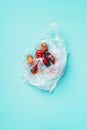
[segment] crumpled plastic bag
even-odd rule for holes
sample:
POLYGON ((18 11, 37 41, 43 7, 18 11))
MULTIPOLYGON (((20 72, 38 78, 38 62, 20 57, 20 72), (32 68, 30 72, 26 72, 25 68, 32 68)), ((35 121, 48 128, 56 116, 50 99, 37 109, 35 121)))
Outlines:
POLYGON ((61 77, 63 76, 66 65, 67 59, 67 52, 66 47, 64 42, 64 38, 63 40, 58 33, 57 25, 58 24, 54 23, 53 24, 52 23, 47 31, 38 42, 38 43, 34 49, 32 53, 29 51, 26 52, 23 57, 23 62, 22 62, 24 70, 23 68, 24 77, 23 75, 23 77, 24 81, 40 89, 50 91, 48 92, 52 92, 57 85, 58 82, 61 77), (36 62, 37 63, 38 61, 38 73, 36 74, 32 74, 30 70, 33 67, 26 64, 26 56, 29 54, 33 55, 35 57, 35 51, 40 48, 41 43, 46 43, 48 45, 48 49, 51 54, 55 57, 56 61, 56 63, 54 64, 52 64, 48 67, 45 66, 43 62, 42 58, 35 58, 36 62))

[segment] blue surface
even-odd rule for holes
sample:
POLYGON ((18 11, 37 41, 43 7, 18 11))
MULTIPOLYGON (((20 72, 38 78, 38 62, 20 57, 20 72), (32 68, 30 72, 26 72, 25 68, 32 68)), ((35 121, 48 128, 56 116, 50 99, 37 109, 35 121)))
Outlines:
POLYGON ((24 0, 2 0, 0 3, 0 130, 87 130, 87 4, 86 0, 47 0, 39 1, 41 0, 34 1, 24 0), (53 94, 45 93, 47 92, 40 91, 30 86, 29 87, 21 82, 21 78, 22 74, 21 69, 21 64, 19 60, 22 52, 28 48, 32 48, 32 47, 39 38, 41 33, 46 29, 48 25, 53 22, 57 22, 59 26, 59 30, 60 34, 64 37, 68 49, 71 54, 69 57, 67 67, 65 74, 57 86, 53 94))

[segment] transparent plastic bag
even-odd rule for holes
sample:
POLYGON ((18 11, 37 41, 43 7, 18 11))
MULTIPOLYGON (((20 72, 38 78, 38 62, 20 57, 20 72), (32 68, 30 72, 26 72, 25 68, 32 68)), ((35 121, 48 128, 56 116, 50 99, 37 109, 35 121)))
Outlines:
POLYGON ((22 61, 23 65, 24 69, 23 68, 24 74, 24 78, 23 78, 26 83, 27 81, 27 83, 37 87, 38 88, 44 90, 48 90, 46 91, 52 92, 56 86, 59 80, 62 76, 64 74, 64 70, 66 65, 67 59, 67 54, 66 47, 64 43, 64 41, 59 35, 57 29, 57 25, 58 24, 54 23, 53 24, 52 23, 46 33, 42 36, 41 40, 37 42, 39 43, 37 45, 34 49, 33 52, 28 51, 24 54, 23 59, 23 63, 22 61), (46 43, 48 48, 48 52, 46 53, 49 53, 50 51, 51 57, 52 60, 52 56, 55 58, 56 62, 52 64, 52 63, 48 66, 45 65, 43 61, 43 57, 37 58, 35 54, 36 50, 40 50, 40 47, 42 43, 46 43), (33 65, 30 65, 26 63, 26 57, 29 55, 33 55, 34 59, 33 65), (35 74, 31 73, 32 66, 37 66, 38 63, 38 73, 35 74))

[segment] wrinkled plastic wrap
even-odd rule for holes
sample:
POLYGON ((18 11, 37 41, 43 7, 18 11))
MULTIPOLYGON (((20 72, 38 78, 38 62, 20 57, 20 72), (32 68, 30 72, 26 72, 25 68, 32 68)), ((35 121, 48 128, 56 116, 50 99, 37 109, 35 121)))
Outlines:
POLYGON ((52 23, 46 33, 42 35, 42 37, 38 42, 38 43, 33 50, 33 52, 28 51, 24 54, 23 59, 23 67, 24 67, 23 71, 24 75, 23 78, 24 76, 24 81, 40 89, 50 91, 48 92, 52 92, 56 86, 60 78, 63 76, 66 65, 67 59, 67 54, 66 47, 64 41, 64 39, 63 39, 59 36, 57 28, 57 24, 55 23, 53 23, 53 25, 52 23), (36 62, 34 64, 38 62, 38 73, 36 74, 32 74, 30 71, 30 69, 33 67, 26 64, 26 57, 28 54, 32 54, 35 57, 35 51, 40 48, 41 43, 47 43, 49 52, 56 58, 56 63, 54 64, 52 64, 48 67, 45 66, 43 62, 42 58, 35 58, 35 60, 36 62))

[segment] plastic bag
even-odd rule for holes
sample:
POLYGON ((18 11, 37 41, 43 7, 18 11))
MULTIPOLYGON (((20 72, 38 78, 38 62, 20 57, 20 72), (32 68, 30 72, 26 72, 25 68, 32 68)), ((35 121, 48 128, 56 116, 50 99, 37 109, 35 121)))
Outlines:
POLYGON ((42 37, 35 48, 34 49, 32 53, 31 54, 28 50, 27 52, 23 57, 24 74, 24 81, 31 85, 35 86, 40 89, 50 91, 48 92, 52 92, 56 86, 59 80, 62 76, 64 74, 64 70, 66 65, 67 59, 67 53, 66 48, 64 42, 64 41, 59 35, 57 31, 57 24, 55 23, 51 24, 51 25, 48 30, 42 37), (44 44, 44 42, 47 47, 47 50, 45 55, 43 53, 42 56, 38 55, 38 51, 42 50, 41 49, 41 45, 44 44), (45 56, 47 58, 46 56, 47 54, 49 61, 48 59, 49 64, 45 64, 44 59, 45 56), (30 59, 28 58, 33 59, 33 63, 29 63, 27 59, 30 59), (34 69, 36 66, 36 70, 34 69), (50 53, 50 57, 49 55, 50 53), (52 61, 53 60, 55 61, 52 61))

